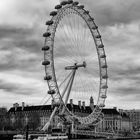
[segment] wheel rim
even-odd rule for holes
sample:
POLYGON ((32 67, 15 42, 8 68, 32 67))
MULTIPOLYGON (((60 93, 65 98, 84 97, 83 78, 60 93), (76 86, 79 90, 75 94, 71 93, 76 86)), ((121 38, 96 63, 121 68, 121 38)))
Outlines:
MULTIPOLYGON (((45 61, 49 60, 51 64, 45 66, 46 75, 52 76, 52 80, 47 80, 50 91, 54 90, 56 95, 52 95, 54 101, 59 104, 62 100, 60 99, 60 95, 63 91, 68 81, 68 78, 71 72, 72 71, 65 70, 65 66, 72 66, 76 63, 81 64, 86 61, 86 68, 79 68, 76 73, 77 75, 75 76, 73 85, 70 98, 75 98, 79 99, 79 95, 83 94, 82 100, 85 100, 85 93, 88 94, 88 99, 91 95, 96 101, 96 106, 91 114, 84 119, 76 116, 72 114, 74 117, 78 118, 81 123, 87 124, 97 120, 98 117, 101 110, 104 106, 105 101, 106 97, 107 85, 107 68, 106 57, 103 44, 97 26, 94 22, 93 18, 91 18, 87 11, 79 8, 81 6, 71 5, 72 4, 65 6, 57 11, 57 15, 54 16, 49 24, 53 23, 47 27, 47 33, 50 33, 50 36, 46 35, 45 45, 50 47, 49 51, 44 50, 44 59, 45 61), (91 80, 90 84, 86 82, 89 81, 91 80), (92 94, 96 91, 96 95, 92 94), (94 119, 90 120, 92 116, 94 119), (95 52, 90 55, 91 52, 95 52), (74 97, 75 94, 78 97, 74 97)), ((65 99, 65 95, 63 99, 65 99)))

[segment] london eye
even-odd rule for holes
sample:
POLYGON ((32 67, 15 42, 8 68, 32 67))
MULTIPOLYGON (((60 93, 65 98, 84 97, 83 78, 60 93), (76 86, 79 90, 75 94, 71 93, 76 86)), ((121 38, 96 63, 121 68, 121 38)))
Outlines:
POLYGON ((48 94, 52 97, 52 104, 54 105, 54 109, 51 115, 50 120, 44 128, 44 131, 49 124, 54 115, 58 112, 60 116, 66 116, 66 118, 71 120, 75 119, 81 124, 86 125, 91 124, 95 124, 98 122, 100 114, 102 109, 105 105, 106 96, 108 86, 107 83, 108 76, 107 71, 107 64, 105 51, 102 39, 97 26, 93 17, 91 17, 90 12, 85 9, 84 5, 80 5, 78 1, 67 0, 69 1, 63 1, 58 5, 55 6, 55 10, 50 13, 50 20, 46 22, 47 29, 43 36, 45 38, 45 42, 42 50, 44 53, 44 60, 42 64, 45 68, 45 75, 44 80, 46 80, 49 88, 48 94), (92 113, 86 116, 81 117, 77 115, 72 112, 67 108, 67 104, 69 99, 73 99, 76 101, 80 100, 85 101, 87 105, 87 100, 92 96, 94 100, 94 105, 92 108, 92 113))

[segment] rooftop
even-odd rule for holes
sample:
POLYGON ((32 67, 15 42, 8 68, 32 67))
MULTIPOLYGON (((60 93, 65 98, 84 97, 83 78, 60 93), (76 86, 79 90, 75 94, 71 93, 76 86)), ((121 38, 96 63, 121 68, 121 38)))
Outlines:
MULTIPOLYGON (((45 110, 52 111, 53 109, 52 105, 41 105, 37 106, 26 106, 24 107, 20 106, 16 107, 16 110, 15 107, 11 107, 8 112, 10 113, 11 112, 29 111, 34 111, 45 110)), ((71 105, 72 104, 67 104, 68 109, 71 111, 74 110, 72 111, 84 113, 89 113, 89 115, 92 111, 91 107, 89 106, 85 106, 85 107, 73 104, 71 105)), ((120 115, 120 114, 117 110, 116 108, 104 108, 102 111, 103 114, 107 114, 120 115)), ((125 116, 126 116, 126 114, 122 114, 125 116)), ((95 105, 94 107, 96 107, 95 105)))

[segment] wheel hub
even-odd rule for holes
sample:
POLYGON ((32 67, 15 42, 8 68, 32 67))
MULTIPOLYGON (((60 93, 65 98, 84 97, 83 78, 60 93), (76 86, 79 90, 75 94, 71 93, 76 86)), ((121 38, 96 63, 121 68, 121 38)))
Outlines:
POLYGON ((65 70, 74 70, 75 68, 75 70, 79 68, 80 67, 84 67, 85 69, 87 65, 85 61, 84 60, 82 64, 78 64, 76 63, 72 66, 67 66, 66 65, 65 70))

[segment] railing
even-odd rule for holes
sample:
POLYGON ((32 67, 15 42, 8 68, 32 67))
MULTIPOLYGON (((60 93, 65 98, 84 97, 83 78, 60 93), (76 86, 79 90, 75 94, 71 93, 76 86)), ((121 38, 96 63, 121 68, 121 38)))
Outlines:
POLYGON ((75 130, 71 133, 73 134, 82 135, 92 136, 99 137, 109 137, 118 136, 118 134, 111 133, 107 132, 98 132, 86 130, 75 130))

